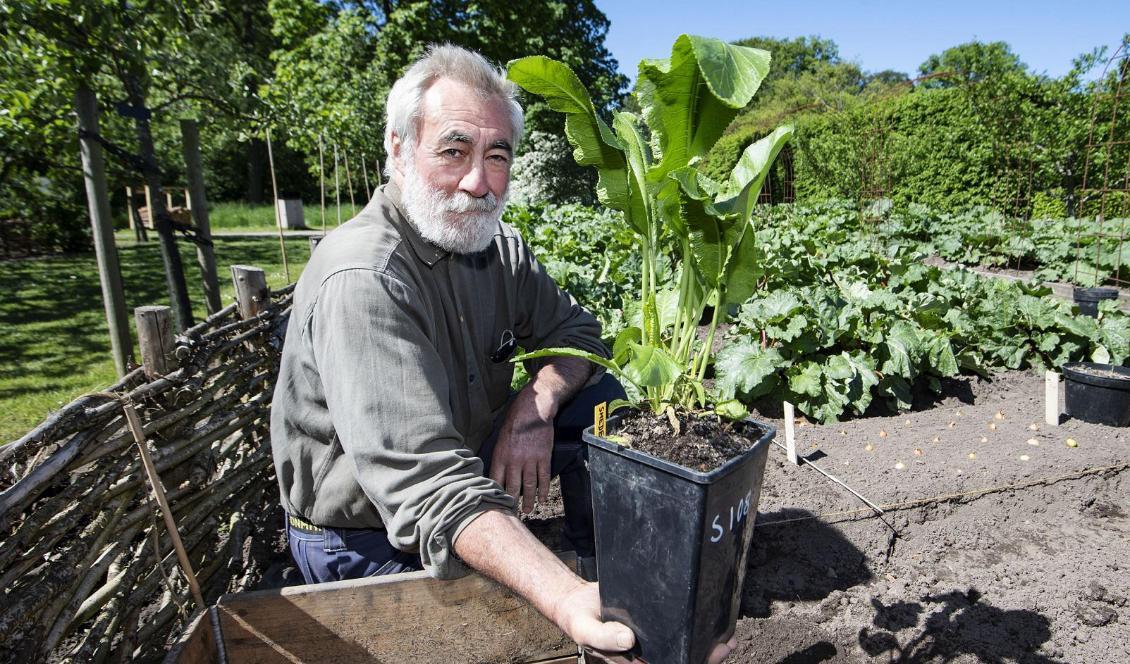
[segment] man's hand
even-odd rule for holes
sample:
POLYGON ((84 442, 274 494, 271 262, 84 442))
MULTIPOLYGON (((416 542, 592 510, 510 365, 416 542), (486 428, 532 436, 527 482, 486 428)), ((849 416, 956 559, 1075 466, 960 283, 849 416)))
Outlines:
POLYGON ((521 499, 523 512, 529 513, 533 508, 535 497, 542 502, 548 500, 554 432, 553 421, 560 407, 578 392, 592 373, 592 365, 585 359, 562 356, 552 358, 542 367, 515 399, 508 411, 502 426, 492 455, 490 478, 499 483, 508 494, 521 499))
POLYGON ((626 626, 617 622, 601 622, 598 584, 581 581, 574 589, 560 597, 554 607, 552 619, 570 638, 580 646, 594 650, 604 656, 630 649, 635 643, 635 634, 626 626))
POLYGON ((544 503, 548 498, 551 458, 554 434, 552 414, 547 418, 538 411, 532 390, 528 388, 520 392, 510 407, 500 431, 492 456, 490 477, 501 485, 508 494, 521 499, 523 512, 528 513, 533 509, 535 498, 544 503))

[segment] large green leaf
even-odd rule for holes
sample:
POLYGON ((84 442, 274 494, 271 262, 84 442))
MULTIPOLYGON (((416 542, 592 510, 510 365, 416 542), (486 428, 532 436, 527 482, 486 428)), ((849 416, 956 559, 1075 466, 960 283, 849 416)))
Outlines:
POLYGON ((575 74, 567 65, 543 56, 529 56, 509 62, 507 77, 529 92, 543 97, 551 108, 566 115, 565 133, 574 148, 574 157, 578 164, 594 166, 598 169, 598 194, 602 203, 616 210, 627 210, 629 205, 627 177, 623 152, 624 146, 607 125, 597 114, 587 91, 575 74))
POLYGON ((698 265, 707 284, 724 292, 725 304, 740 304, 753 295, 763 274, 763 255, 758 249, 751 220, 757 198, 774 160, 793 134, 792 126, 784 126, 746 148, 726 184, 720 185, 689 166, 673 170, 668 177, 678 182, 685 199, 683 207, 698 265))
POLYGON ((631 357, 627 364, 622 367, 623 374, 636 385, 643 387, 661 387, 672 384, 682 373, 679 364, 662 349, 657 347, 640 344, 629 343, 631 357))
POLYGON ((614 342, 613 349, 613 361, 618 365, 623 365, 628 361, 631 351, 631 345, 639 343, 642 339, 642 331, 640 327, 631 326, 622 330, 617 336, 614 342))
POLYGON ((768 135, 748 146, 743 152, 728 179, 713 198, 720 214, 740 214, 745 219, 750 219, 765 180, 770 172, 770 168, 780 152, 791 139, 795 131, 793 125, 784 125, 776 129, 768 135))
POLYGON ((763 50, 732 45, 718 39, 681 35, 674 43, 670 58, 641 61, 636 91, 647 122, 658 142, 660 161, 651 174, 653 181, 662 181, 668 172, 686 165, 694 158, 704 156, 718 139, 739 110, 748 104, 769 71, 770 54, 763 50))
POLYGON ((640 133, 637 123, 637 119, 633 114, 625 112, 616 112, 613 121, 613 129, 624 147, 627 160, 628 209, 625 209, 630 226, 639 234, 652 237, 650 229, 651 215, 649 203, 651 199, 646 176, 651 160, 650 149, 640 133))
POLYGON ((799 395, 820 396, 822 392, 822 383, 823 369, 818 363, 811 361, 806 361, 795 366, 796 372, 789 377, 789 388, 799 395))
POLYGON ((553 348, 547 348, 521 354, 511 358, 511 362, 520 362, 531 359, 536 359, 548 357, 563 356, 576 357, 586 359, 616 373, 620 373, 620 367, 608 359, 590 352, 570 347, 557 347, 553 348))
POLYGON ((755 393, 767 377, 774 375, 778 368, 788 365, 775 348, 762 349, 758 342, 747 342, 732 344, 719 351, 714 363, 717 378, 716 389, 726 397, 731 397, 739 393, 755 393))
POLYGON ((903 321, 897 321, 887 333, 884 343, 888 353, 888 358, 881 368, 882 373, 889 375, 895 375, 913 379, 914 373, 914 360, 920 352, 920 346, 921 342, 913 326, 903 321))

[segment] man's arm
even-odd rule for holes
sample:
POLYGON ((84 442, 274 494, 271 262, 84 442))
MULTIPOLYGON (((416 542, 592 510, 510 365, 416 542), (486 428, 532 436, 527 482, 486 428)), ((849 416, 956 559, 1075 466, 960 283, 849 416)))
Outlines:
POLYGON ((535 494, 540 502, 547 501, 550 481, 550 464, 554 438, 553 422, 560 408, 578 393, 592 374, 593 365, 585 359, 561 356, 550 359, 518 394, 508 411, 492 456, 491 478, 504 487, 507 493, 515 498, 522 497, 522 509, 528 513, 533 509, 535 494))
POLYGON ((597 584, 586 582, 575 574, 533 536, 516 516, 500 511, 492 510, 481 514, 463 528, 454 543, 455 552, 463 561, 519 594, 579 645, 607 652, 620 652, 631 648, 635 641, 634 633, 622 623, 601 621, 597 584))

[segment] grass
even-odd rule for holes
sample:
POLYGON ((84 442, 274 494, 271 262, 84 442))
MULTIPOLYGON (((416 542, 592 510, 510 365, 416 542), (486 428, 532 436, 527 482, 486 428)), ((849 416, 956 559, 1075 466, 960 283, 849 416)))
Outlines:
MULTIPOLYGON (((254 205, 236 202, 210 205, 209 220, 212 231, 274 231, 277 226, 272 205, 254 205)), ((320 230, 322 226, 320 205, 304 205, 304 220, 307 227, 313 230, 320 230)), ((346 199, 340 207, 342 223, 353 216, 352 210, 360 211, 364 203, 358 199, 352 208, 346 199)), ((336 227, 338 223, 337 209, 331 202, 327 202, 326 215, 326 230, 336 227)))
MULTIPOLYGON (((6 294, 0 302, 0 417, 0 445, 20 437, 48 415, 81 394, 110 386, 116 379, 94 253, 0 261, 0 291, 6 294)), ((138 306, 169 303, 158 241, 133 243, 131 231, 118 232, 118 245, 126 303, 132 328, 132 309, 138 306)), ((215 239, 216 259, 224 304, 234 301, 228 266, 234 264, 249 264, 264 269, 271 288, 286 286, 277 238, 215 239)), ((197 322, 205 316, 203 293, 193 245, 183 241, 178 242, 197 322)), ((291 282, 297 279, 309 257, 309 242, 305 237, 286 240, 291 282)))

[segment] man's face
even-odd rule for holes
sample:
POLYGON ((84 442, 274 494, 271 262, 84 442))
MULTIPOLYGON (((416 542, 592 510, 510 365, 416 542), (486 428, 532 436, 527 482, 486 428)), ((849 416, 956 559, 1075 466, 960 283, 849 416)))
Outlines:
POLYGON ((393 149, 399 165, 403 201, 409 218, 425 238, 444 249, 459 253, 473 253, 485 249, 493 235, 506 198, 512 154, 510 116, 506 102, 500 99, 483 99, 469 87, 449 79, 440 79, 430 86, 423 96, 415 146, 393 137, 393 149))

